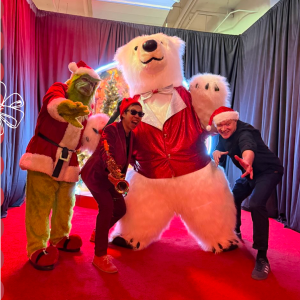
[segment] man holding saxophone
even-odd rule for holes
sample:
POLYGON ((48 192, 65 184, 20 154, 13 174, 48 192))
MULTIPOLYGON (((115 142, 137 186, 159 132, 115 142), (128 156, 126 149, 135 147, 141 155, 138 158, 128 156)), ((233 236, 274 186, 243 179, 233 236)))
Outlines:
POLYGON ((121 121, 110 124, 104 129, 98 146, 81 171, 81 176, 83 181, 89 189, 97 203, 99 209, 96 222, 95 249, 95 255, 93 260, 93 264, 102 271, 109 273, 114 273, 118 271, 115 265, 111 262, 111 258, 107 255, 108 237, 109 229, 125 214, 126 210, 123 194, 127 192, 129 187, 128 183, 125 181, 125 177, 132 153, 132 149, 134 134, 132 130, 136 128, 144 114, 141 106, 137 99, 133 98, 124 98, 121 103, 120 108, 121 121))

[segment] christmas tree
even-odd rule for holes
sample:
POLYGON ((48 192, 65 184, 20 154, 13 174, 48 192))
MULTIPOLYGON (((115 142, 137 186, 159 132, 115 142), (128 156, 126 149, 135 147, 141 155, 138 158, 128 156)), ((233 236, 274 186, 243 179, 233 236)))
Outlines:
MULTIPOLYGON (((117 81, 115 77, 115 73, 117 78, 118 78, 118 74, 116 74, 113 70, 111 77, 111 79, 107 81, 107 84, 104 91, 105 97, 102 108, 101 112, 102 112, 110 116, 115 112, 117 105, 121 98, 117 87, 117 81)), ((82 152, 78 150, 77 155, 80 168, 82 168, 90 156, 90 154, 86 151, 82 152)), ((81 194, 79 193, 84 192, 88 191, 87 187, 86 187, 81 178, 79 176, 79 180, 76 185, 76 194, 81 194)), ((96 98, 104 97, 99 96, 99 95, 101 91, 100 88, 96 93, 96 98)), ((97 111, 97 106, 96 109, 97 111)))
POLYGON ((115 74, 113 71, 111 78, 112 79, 107 82, 108 85, 106 86, 105 93, 105 100, 104 102, 102 112, 110 116, 112 115, 116 108, 118 101, 120 101, 120 97, 117 86, 116 85, 117 82, 113 75, 115 74))

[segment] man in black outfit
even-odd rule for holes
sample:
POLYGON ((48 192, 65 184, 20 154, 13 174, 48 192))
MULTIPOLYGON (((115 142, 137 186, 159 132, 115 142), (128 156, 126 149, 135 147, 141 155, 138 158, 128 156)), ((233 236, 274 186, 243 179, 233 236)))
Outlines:
POLYGON ((266 279, 270 270, 270 265, 267 256, 269 233, 269 226, 268 213, 266 207, 267 201, 276 186, 280 181, 283 174, 283 167, 279 159, 265 144, 262 139, 259 131, 252 126, 239 120, 239 113, 227 107, 220 107, 211 115, 210 126, 214 122, 219 134, 219 142, 213 154, 216 165, 224 163, 225 154, 229 156, 234 164, 243 172, 241 178, 237 179, 232 190, 237 210, 237 215, 236 232, 241 240, 241 234, 240 230, 241 222, 241 204, 244 199, 250 196, 249 206, 253 223, 253 248, 258 250, 256 260, 255 267, 252 273, 252 278, 258 280, 266 279))

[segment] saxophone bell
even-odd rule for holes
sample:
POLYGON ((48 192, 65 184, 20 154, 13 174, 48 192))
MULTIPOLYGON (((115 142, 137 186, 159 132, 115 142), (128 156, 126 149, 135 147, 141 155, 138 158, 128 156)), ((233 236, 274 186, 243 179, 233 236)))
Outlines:
POLYGON ((125 180, 120 180, 115 186, 116 191, 119 193, 124 194, 122 193, 127 193, 129 190, 129 183, 125 180))
POLYGON ((110 174, 109 173, 108 178, 110 181, 114 186, 116 191, 121 194, 127 193, 129 190, 129 182, 124 179, 117 179, 110 174))

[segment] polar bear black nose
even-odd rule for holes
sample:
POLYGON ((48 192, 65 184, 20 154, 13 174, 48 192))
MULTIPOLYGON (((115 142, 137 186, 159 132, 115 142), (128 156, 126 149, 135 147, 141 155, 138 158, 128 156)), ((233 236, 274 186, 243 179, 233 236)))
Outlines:
POLYGON ((147 52, 152 52, 156 50, 157 48, 157 42, 154 40, 150 40, 146 41, 143 45, 143 49, 147 52))

